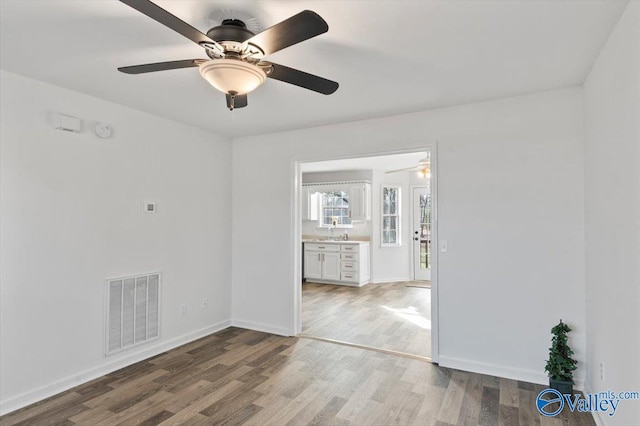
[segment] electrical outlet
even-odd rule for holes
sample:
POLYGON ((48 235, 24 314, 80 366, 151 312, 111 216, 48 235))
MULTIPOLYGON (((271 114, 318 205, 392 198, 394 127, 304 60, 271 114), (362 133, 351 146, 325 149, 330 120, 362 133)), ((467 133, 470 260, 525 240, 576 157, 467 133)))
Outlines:
POLYGON ((601 382, 604 382, 605 373, 604 364, 603 362, 600 362, 600 376, 601 382))
POLYGON ((201 307, 203 310, 208 308, 208 300, 207 298, 203 298, 201 302, 201 307))
POLYGON ((187 308, 186 304, 181 304, 180 307, 180 314, 181 316, 185 316, 187 313, 187 308))

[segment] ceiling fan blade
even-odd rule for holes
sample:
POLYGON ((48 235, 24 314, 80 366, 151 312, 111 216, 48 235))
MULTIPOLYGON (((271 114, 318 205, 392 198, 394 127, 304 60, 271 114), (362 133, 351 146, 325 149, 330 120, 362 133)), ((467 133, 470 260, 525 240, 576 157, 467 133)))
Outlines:
POLYGON ((305 10, 257 34, 245 42, 258 46, 262 50, 265 55, 269 55, 285 48, 319 35, 328 31, 328 26, 324 19, 314 12, 309 10, 305 10))
POLYGON ((398 172, 411 170, 423 168, 425 166, 415 166, 411 167, 395 170, 385 172, 385 174, 394 173, 398 172))
POLYGON ((165 62, 155 63, 140 65, 121 67, 118 68, 119 71, 128 74, 138 74, 145 73, 168 70, 184 68, 195 67, 199 66, 199 64, 207 61, 203 59, 192 59, 188 60, 182 60, 165 62))
POLYGON ((231 95, 227 94, 226 95, 226 101, 227 107, 231 110, 246 107, 248 104, 247 94, 241 95, 236 95, 233 101, 233 107, 232 105, 231 100, 231 95))
POLYGON ((175 16, 149 0, 119 0, 123 3, 131 7, 173 30, 181 34, 187 38, 198 44, 206 43, 217 44, 216 42, 195 28, 175 16))
POLYGON ((272 69, 270 73, 267 73, 267 77, 288 83, 314 91, 323 94, 328 95, 333 93, 338 89, 339 85, 338 83, 321 77, 298 70, 281 65, 269 62, 262 62, 258 65, 270 65, 272 69))

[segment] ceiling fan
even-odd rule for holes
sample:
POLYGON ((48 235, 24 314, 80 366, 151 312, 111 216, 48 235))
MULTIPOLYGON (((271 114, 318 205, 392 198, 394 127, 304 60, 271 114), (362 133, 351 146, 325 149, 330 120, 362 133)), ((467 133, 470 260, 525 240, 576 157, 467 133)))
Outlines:
POLYGON ((414 170, 418 170, 418 174, 422 177, 426 177, 430 175, 430 157, 428 154, 426 157, 418 161, 418 164, 419 165, 385 172, 387 174, 405 171, 414 170))
POLYGON ((193 67, 198 67, 202 77, 218 90, 226 94, 227 107, 231 110, 248 106, 247 94, 270 78, 288 83, 326 95, 334 93, 338 88, 338 83, 318 76, 271 62, 262 60, 265 56, 319 35, 328 31, 328 24, 314 11, 305 10, 257 34, 250 31, 244 22, 238 19, 224 19, 221 24, 210 29, 206 35, 149 0, 119 0, 123 3, 177 32, 204 48, 209 59, 190 59, 122 67, 117 70, 129 74, 137 74, 193 67))

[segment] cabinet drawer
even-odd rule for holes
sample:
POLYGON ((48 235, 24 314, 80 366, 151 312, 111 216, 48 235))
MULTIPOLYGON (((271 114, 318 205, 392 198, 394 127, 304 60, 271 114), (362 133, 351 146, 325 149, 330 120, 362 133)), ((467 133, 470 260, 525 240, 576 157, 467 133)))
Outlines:
POLYGON ((357 269, 357 262, 346 261, 342 261, 341 263, 341 267, 342 271, 356 271, 357 269))
POLYGON ((359 256, 355 253, 341 253, 341 260, 352 261, 357 261, 358 257, 359 256))
POLYGON ((343 271, 342 273, 341 271, 341 281, 350 282, 357 282, 359 281, 359 277, 357 272, 347 272, 343 271))
POLYGON ((357 253, 358 251, 359 246, 355 244, 343 244, 341 247, 341 251, 344 252, 348 252, 357 253))
POLYGON ((305 246, 305 250, 313 251, 334 252, 339 252, 340 250, 340 246, 336 244, 312 244, 306 243, 305 246))

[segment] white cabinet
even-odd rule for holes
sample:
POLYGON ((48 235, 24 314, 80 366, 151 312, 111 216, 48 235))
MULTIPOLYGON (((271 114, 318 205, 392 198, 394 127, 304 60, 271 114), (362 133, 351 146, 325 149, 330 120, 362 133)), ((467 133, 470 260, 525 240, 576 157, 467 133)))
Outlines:
POLYGON ((303 188, 302 193, 301 200, 302 206, 302 220, 316 221, 319 220, 320 205, 321 199, 321 195, 316 189, 310 188, 303 188))
POLYGON ((322 279, 322 261, 320 252, 312 251, 307 250, 305 246, 304 255, 304 275, 307 280, 318 279, 322 279))
POLYGON ((356 285, 360 286, 369 282, 370 278, 370 268, 369 245, 368 241, 357 244, 345 244, 341 245, 341 281, 345 283, 354 283, 352 285, 356 285))
POLYGON ((366 221, 371 219, 371 185, 367 183, 364 183, 349 187, 349 216, 352 221, 366 221))
POLYGON ((340 246, 333 244, 310 244, 306 243, 304 251, 304 278, 308 280, 340 280, 340 268, 341 264, 340 251, 340 246))
POLYGON ((330 283, 354 286, 361 286, 368 283, 370 279, 369 242, 328 242, 326 243, 305 243, 304 254, 304 278, 310 282, 330 283))
POLYGON ((340 275, 341 271, 340 268, 341 264, 340 257, 340 253, 330 252, 323 252, 322 255, 322 279, 329 280, 340 280, 340 275))

